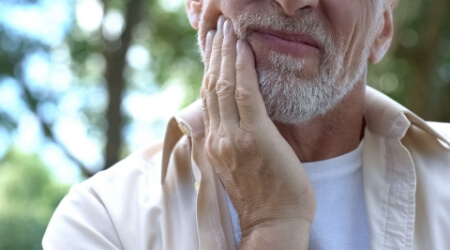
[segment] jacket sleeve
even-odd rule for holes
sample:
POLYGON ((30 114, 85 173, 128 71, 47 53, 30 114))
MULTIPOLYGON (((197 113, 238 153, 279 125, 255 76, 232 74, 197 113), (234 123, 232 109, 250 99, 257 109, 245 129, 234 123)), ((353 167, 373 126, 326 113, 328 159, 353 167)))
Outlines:
POLYGON ((105 206, 96 194, 81 184, 72 187, 68 195, 62 201, 55 212, 49 224, 42 243, 45 250, 70 249, 123 249, 116 231, 105 206))

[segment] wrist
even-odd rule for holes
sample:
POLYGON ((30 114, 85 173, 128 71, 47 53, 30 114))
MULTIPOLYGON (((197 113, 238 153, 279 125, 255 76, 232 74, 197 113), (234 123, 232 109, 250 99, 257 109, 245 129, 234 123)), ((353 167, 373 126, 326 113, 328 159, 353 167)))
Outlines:
POLYGON ((311 222, 300 220, 287 220, 285 221, 277 221, 267 222, 256 226, 246 232, 243 232, 242 242, 240 248, 241 249, 260 249, 264 250, 275 249, 298 249, 304 250, 308 249, 309 239, 311 226, 311 222))

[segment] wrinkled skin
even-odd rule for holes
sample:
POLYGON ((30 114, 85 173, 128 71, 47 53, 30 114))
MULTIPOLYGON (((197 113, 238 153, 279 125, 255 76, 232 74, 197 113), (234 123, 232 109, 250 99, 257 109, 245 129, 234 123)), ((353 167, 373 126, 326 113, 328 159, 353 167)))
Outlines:
MULTIPOLYGON (((276 8, 288 17, 300 14, 311 15, 325 23, 335 44, 335 53, 340 53, 343 59, 339 66, 342 72, 340 79, 345 79, 345 75, 352 74, 369 60, 375 63, 381 59, 389 46, 392 35, 392 6, 381 0, 358 1, 354 0, 335 1, 331 0, 229 0, 187 0, 188 13, 192 26, 199 30, 199 39, 205 65, 205 72, 202 89, 203 110, 206 141, 205 148, 209 159, 223 183, 239 215, 243 236, 241 249, 307 249, 310 229, 315 214, 315 198, 313 189, 300 161, 316 161, 338 156, 356 148, 360 141, 364 123, 363 118, 365 71, 356 79, 355 85, 331 111, 310 120, 301 126, 280 124, 270 118, 259 88, 259 81, 256 69, 260 67, 270 68, 265 51, 251 33, 246 39, 238 41, 231 20, 243 12, 269 12, 276 8)), ((311 55, 297 55, 298 60, 304 60, 304 67, 298 72, 313 78, 319 70, 318 62, 325 52, 321 51, 311 55)), ((346 84, 340 80, 335 84, 346 84)))
MULTIPOLYGON (((206 150, 210 160, 214 166, 239 214, 244 238, 249 237, 255 228, 275 230, 281 221, 294 231, 303 230, 307 232, 314 216, 315 206, 315 199, 312 187, 300 162, 290 146, 279 133, 272 121, 268 117, 259 91, 252 50, 246 42, 238 41, 229 21, 224 24, 223 16, 219 21, 217 31, 208 32, 205 57, 206 71, 202 94, 204 105, 204 115, 207 138, 206 150)), ((308 245, 301 241, 297 244, 308 245)))

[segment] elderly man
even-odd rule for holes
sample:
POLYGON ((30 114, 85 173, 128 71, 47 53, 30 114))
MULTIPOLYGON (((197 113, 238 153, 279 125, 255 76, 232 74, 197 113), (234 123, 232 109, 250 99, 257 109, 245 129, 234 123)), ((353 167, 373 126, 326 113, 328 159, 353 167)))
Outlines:
POLYGON ((188 16, 192 26, 197 30, 205 67, 201 102, 195 103, 169 121, 164 145, 156 145, 134 154, 110 169, 73 188, 54 214, 43 241, 44 249, 350 249, 448 249, 450 245, 450 144, 441 133, 450 131, 447 124, 427 123, 382 94, 366 86, 367 63, 377 63, 388 50, 393 32, 392 12, 394 0, 187 0, 188 16))

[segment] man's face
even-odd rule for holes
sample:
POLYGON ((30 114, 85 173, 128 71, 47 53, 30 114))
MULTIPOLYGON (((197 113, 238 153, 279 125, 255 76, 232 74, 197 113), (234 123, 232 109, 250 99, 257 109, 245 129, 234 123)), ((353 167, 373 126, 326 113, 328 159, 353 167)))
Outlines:
POLYGON ((239 39, 248 41, 254 51, 260 87, 268 113, 273 120, 288 124, 300 124, 325 113, 337 104, 353 87, 358 82, 364 81, 368 58, 375 36, 376 20, 380 19, 381 0, 283 0, 204 0, 201 18, 199 25, 199 44, 204 45, 206 34, 209 30, 215 28, 217 19, 220 14, 231 20, 239 39))

